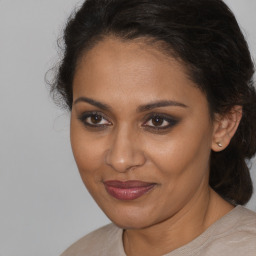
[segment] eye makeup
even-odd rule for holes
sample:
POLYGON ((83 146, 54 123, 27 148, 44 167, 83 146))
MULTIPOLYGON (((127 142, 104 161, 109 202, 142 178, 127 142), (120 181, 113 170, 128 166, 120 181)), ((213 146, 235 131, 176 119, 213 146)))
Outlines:
POLYGON ((102 113, 97 111, 90 111, 88 112, 83 112, 82 114, 78 115, 78 119, 82 122, 84 126, 97 129, 103 129, 107 127, 108 126, 112 125, 112 121, 111 123, 106 116, 102 113))
MULTIPOLYGON (((144 116, 142 121, 140 126, 149 132, 156 133, 166 133, 179 123, 180 119, 171 115, 164 113, 151 112, 144 116)), ((92 131, 103 130, 110 126, 114 125, 106 115, 99 111, 87 111, 78 115, 78 120, 80 120, 84 126, 92 131)))
POLYGON ((145 120, 146 119, 143 123, 142 126, 148 130, 154 130, 155 132, 160 131, 165 131, 169 130, 179 123, 179 119, 170 115, 162 113, 150 113, 146 116, 145 120))

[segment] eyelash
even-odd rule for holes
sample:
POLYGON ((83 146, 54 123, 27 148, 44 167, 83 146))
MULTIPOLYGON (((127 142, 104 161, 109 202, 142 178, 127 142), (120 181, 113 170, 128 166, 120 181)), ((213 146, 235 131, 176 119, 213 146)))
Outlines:
POLYGON ((147 129, 159 131, 161 131, 169 129, 176 125, 178 122, 179 121, 175 118, 165 114, 155 113, 150 113, 147 117, 145 122, 143 123, 143 127, 145 127, 147 129), (158 126, 160 127, 147 125, 145 124, 148 123, 150 120, 152 124, 152 122, 154 118, 157 119, 162 119, 163 122, 167 122, 169 124, 162 126, 158 126))
POLYGON ((82 114, 78 117, 78 118, 84 125, 92 128, 101 128, 101 129, 111 125, 113 124, 109 121, 108 120, 102 113, 98 112, 87 112, 82 114), (88 118, 92 118, 93 116, 96 117, 96 116, 101 118, 107 121, 109 123, 105 124, 94 124, 87 121, 88 118))
MULTIPOLYGON (((171 128, 177 124, 178 120, 175 118, 165 114, 155 113, 151 113, 146 116, 145 120, 142 125, 145 128, 149 130, 160 131, 166 130, 171 128), (147 125, 148 122, 153 122, 153 119, 159 119, 164 122, 167 122, 168 124, 163 126, 159 126, 159 127, 152 125, 147 125)), ((105 115, 100 112, 96 112, 94 111, 92 112, 86 112, 80 115, 78 118, 85 126, 97 129, 103 129, 107 127, 112 125, 112 122, 109 121, 105 116, 105 115), (100 120, 105 120, 106 123, 102 124, 94 124, 86 119, 90 118, 95 117, 103 118, 100 120)))

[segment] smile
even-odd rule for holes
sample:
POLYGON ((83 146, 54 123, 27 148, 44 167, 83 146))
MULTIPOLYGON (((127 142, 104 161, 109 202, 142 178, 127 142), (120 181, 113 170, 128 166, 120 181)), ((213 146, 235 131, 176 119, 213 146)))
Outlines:
POLYGON ((142 196, 151 190, 155 187, 156 183, 149 183, 135 180, 133 181, 127 181, 123 182, 123 181, 112 180, 110 181, 105 181, 104 183, 106 191, 113 197, 120 200, 134 200, 142 196))

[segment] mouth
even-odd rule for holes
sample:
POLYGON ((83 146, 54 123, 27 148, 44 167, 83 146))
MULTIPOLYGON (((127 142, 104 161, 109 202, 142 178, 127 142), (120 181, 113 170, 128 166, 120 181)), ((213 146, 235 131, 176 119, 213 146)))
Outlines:
POLYGON ((109 180, 111 181, 105 181, 104 183, 106 191, 113 197, 120 200, 134 200, 142 196, 147 193, 151 190, 156 186, 156 183, 149 183, 135 180, 125 181, 109 180))

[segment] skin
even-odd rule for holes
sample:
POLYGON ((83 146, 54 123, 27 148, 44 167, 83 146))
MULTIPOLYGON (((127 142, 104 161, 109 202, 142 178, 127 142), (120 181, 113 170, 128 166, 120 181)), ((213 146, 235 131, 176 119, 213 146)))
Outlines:
POLYGON ((123 237, 125 251, 128 256, 139 255, 161 255, 169 252, 189 242, 206 230, 210 226, 234 207, 222 199, 209 187, 209 161, 211 150, 220 151, 226 147, 235 132, 241 117, 241 111, 235 111, 227 117, 217 117, 211 121, 207 100, 205 96, 188 77, 184 66, 174 58, 168 57, 155 48, 140 41, 125 42, 115 38, 109 37, 100 42, 80 59, 75 75, 73 85, 74 99, 71 116, 71 142, 74 155, 82 179, 88 190, 100 207, 111 220, 119 226, 125 229, 123 237), (135 200, 121 201, 108 194, 103 183, 107 180, 138 180, 156 184, 152 190, 135 200), (172 101, 171 105, 148 108, 142 107, 160 101, 172 101), (155 114, 165 117, 158 122, 153 118, 155 114), (223 148, 217 147, 217 142, 222 142, 223 148))

